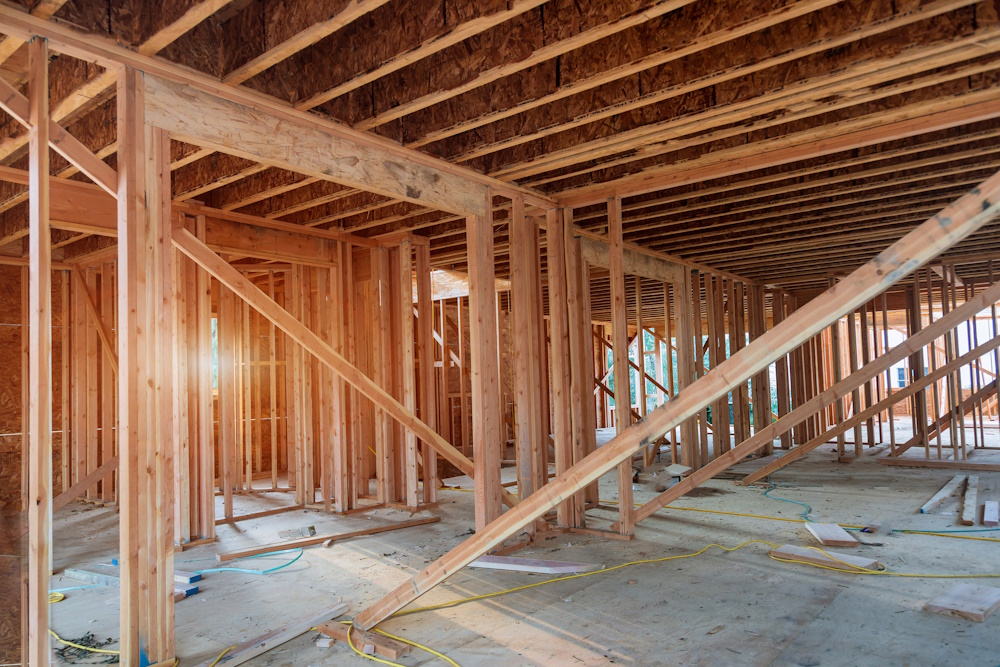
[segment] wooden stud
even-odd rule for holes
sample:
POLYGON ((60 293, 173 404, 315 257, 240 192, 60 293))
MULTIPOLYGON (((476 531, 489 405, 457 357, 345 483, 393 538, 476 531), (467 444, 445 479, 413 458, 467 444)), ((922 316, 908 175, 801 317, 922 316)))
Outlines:
MULTIPOLYGON (((616 197, 608 200, 609 246, 609 270, 611 286, 612 314, 612 344, 615 404, 615 421, 617 433, 622 433, 632 424, 629 355, 629 340, 627 324, 624 265, 622 237, 621 199, 616 197)), ((631 460, 620 462, 618 469, 619 532, 624 535, 634 535, 634 526, 632 520, 633 505, 632 482, 633 477, 631 460)))
POLYGON ((28 45, 29 63, 28 81, 29 101, 29 250, 28 285, 29 319, 25 324, 30 332, 28 359, 28 378, 29 408, 25 428, 28 433, 28 446, 23 455, 27 459, 28 573, 27 616, 28 622, 28 644, 24 647, 25 663, 37 667, 45 667, 52 662, 49 636, 49 581, 51 570, 52 526, 52 495, 51 334, 52 326, 51 303, 51 265, 48 174, 49 116, 48 53, 47 42, 35 37, 28 45))

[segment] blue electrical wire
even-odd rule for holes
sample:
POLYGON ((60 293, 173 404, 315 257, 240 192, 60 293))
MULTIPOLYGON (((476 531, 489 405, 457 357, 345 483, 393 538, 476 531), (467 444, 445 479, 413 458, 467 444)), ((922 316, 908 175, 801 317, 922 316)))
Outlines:
POLYGON ((203 574, 211 572, 238 572, 259 575, 264 575, 272 573, 288 567, 301 558, 304 552, 302 548, 298 548, 245 557, 250 558, 270 557, 284 553, 288 553, 298 551, 297 555, 289 561, 277 566, 263 570, 258 570, 245 568, 225 567, 203 569, 194 571, 197 574, 203 574))
POLYGON ((810 523, 815 522, 809 515, 811 512, 811 506, 806 503, 785 498, 769 495, 776 487, 772 482, 766 482, 769 484, 769 488, 764 491, 763 495, 769 499, 781 501, 795 504, 805 508, 805 510, 800 514, 803 520, 810 523))

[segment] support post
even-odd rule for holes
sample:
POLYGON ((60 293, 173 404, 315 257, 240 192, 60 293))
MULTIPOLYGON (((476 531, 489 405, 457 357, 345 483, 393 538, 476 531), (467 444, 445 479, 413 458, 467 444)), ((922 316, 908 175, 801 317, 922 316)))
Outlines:
POLYGON ((52 518, 51 297, 51 243, 49 213, 49 115, 48 50, 46 41, 36 37, 29 44, 29 269, 29 371, 28 452, 21 454, 27 457, 28 473, 28 625, 28 645, 22 648, 31 667, 47 667, 51 662, 49 631, 49 582, 51 570, 52 518))
MULTIPOLYGON (((616 432, 622 434, 632 423, 629 353, 625 288, 622 205, 620 197, 614 197, 608 201, 609 265, 611 301, 613 373, 615 401, 615 416, 616 432)), ((632 471, 631 460, 621 461, 618 467, 619 532, 624 535, 634 535, 633 517, 632 471)))

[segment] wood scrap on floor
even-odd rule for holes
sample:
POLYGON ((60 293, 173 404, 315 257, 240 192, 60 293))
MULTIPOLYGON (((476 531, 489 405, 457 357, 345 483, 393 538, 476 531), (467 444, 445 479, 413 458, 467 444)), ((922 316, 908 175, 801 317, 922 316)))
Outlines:
POLYGON ((961 516, 959 521, 963 525, 975 525, 977 519, 978 501, 978 475, 969 475, 966 484, 966 488, 963 503, 961 516))
POLYGON ((983 622, 986 618, 1000 607, 1000 588, 984 586, 968 583, 956 584, 949 592, 925 604, 924 609, 929 612, 942 614, 970 620, 977 622, 983 622))
POLYGON ((824 566, 836 569, 848 570, 852 568, 873 570, 881 568, 881 563, 876 559, 868 557, 862 557, 821 550, 814 548, 791 545, 784 545, 770 550, 770 556, 778 560, 797 561, 824 566))
POLYGON ((685 465, 675 463, 665 468, 664 472, 671 477, 682 477, 690 472, 692 468, 685 465))
POLYGON ((441 517, 435 516, 391 524, 333 535, 318 536, 309 538, 220 554, 216 556, 217 560, 224 561, 253 556, 276 551, 299 548, 321 544, 328 546, 333 542, 416 526, 439 522, 441 517))
POLYGON ((929 500, 920 508, 920 513, 925 514, 933 510, 946 499, 956 493, 960 486, 966 479, 967 475, 956 475, 945 485, 929 500))
POLYGON ((364 653, 372 652, 388 660, 396 660, 410 652, 410 646, 374 632, 364 633, 350 625, 333 621, 317 624, 317 630, 323 634, 336 640, 348 643, 348 635, 353 646, 364 653))
POLYGON ((1000 525, 1000 504, 996 501, 989 501, 984 503, 983 518, 983 526, 994 527, 1000 525))
POLYGON ((483 556, 469 564, 469 567, 547 574, 567 574, 594 571, 604 569, 604 564, 585 563, 536 559, 515 557, 487 555, 483 556))
POLYGON ((225 665, 229 667, 234 667, 293 639, 299 636, 325 621, 337 618, 346 612, 348 605, 338 599, 337 603, 316 613, 292 622, 261 636, 238 645, 223 656, 216 662, 215 658, 199 664, 197 667, 209 667, 213 665, 225 665))
POLYGON ((837 524, 815 523, 806 522, 805 527, 819 543, 825 546, 848 547, 856 547, 860 542, 837 524))

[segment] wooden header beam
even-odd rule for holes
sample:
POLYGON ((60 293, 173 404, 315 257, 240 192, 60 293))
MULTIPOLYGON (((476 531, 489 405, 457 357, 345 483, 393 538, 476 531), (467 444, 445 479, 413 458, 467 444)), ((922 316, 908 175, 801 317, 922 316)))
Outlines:
MULTIPOLYGON (((365 247, 378 245, 373 240, 337 230, 326 230, 273 220, 182 202, 173 202, 172 212, 183 212, 193 217, 203 215, 209 221, 208 244, 215 249, 263 259, 293 262, 317 266, 333 266, 333 252, 326 247, 325 241, 342 241, 365 247)), ((96 185, 50 176, 52 228, 61 230, 113 237, 117 236, 117 203, 96 185)), ((0 180, 20 184, 28 184, 28 173, 21 170, 0 166, 0 180)), ((27 235, 27 228, 5 236, 8 242, 27 235)))
MULTIPOLYGON (((469 563, 515 534, 526 524, 539 517, 635 454, 718 398, 768 366, 774 359, 799 346, 845 313, 856 309, 946 249, 966 238, 1000 213, 1000 172, 923 223, 819 297, 803 306, 778 325, 720 364, 610 441, 555 478, 538 492, 526 499, 355 617, 355 626, 368 630, 437 585, 469 563)), ((742 456, 737 447, 699 470, 678 485, 692 488, 742 456)))
POLYGON ((469 212, 484 216, 486 186, 441 170, 393 156, 367 142, 341 136, 315 123, 281 118, 258 109, 152 75, 146 74, 146 121, 168 131, 173 138, 284 169, 336 182, 340 184, 458 214, 469 212))

